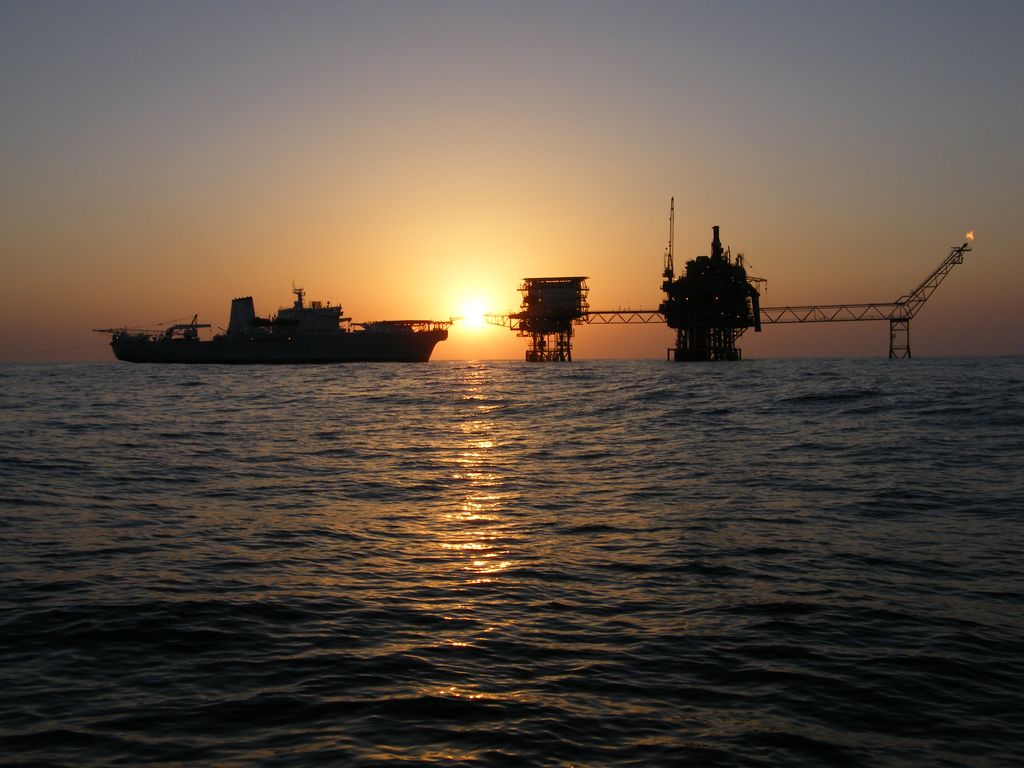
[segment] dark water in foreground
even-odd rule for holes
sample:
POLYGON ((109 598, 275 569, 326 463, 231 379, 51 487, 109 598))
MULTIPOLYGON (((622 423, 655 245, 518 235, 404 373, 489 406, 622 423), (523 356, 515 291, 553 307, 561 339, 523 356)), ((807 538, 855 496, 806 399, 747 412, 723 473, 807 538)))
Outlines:
POLYGON ((215 765, 1019 765, 1024 748, 1024 359, 988 360, 751 361, 724 365, 606 362, 553 365, 446 363, 289 368, 151 367, 126 365, 0 366, 0 764, 77 766, 197 763, 215 765))

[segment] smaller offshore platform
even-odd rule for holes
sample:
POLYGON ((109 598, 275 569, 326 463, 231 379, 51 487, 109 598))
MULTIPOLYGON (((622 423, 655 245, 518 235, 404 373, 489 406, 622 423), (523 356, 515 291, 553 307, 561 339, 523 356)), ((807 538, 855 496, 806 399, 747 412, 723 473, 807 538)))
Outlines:
POLYGON ((526 353, 526 362, 562 362, 571 361, 571 340, 574 325, 585 321, 589 308, 587 301, 588 287, 584 276, 560 277, 525 278, 519 290, 522 295, 522 305, 520 311, 507 315, 507 325, 519 335, 531 339, 526 353))
POLYGON ((665 253, 664 281, 662 285, 666 297, 658 309, 668 326, 676 331, 675 361, 709 361, 738 360, 742 354, 735 344, 747 328, 753 327, 756 332, 761 332, 759 293, 752 278, 748 280, 741 253, 733 260, 729 249, 723 247, 718 226, 712 226, 711 255, 699 256, 686 262, 684 274, 676 278, 673 259, 674 221, 674 199, 670 208, 669 245, 665 253))

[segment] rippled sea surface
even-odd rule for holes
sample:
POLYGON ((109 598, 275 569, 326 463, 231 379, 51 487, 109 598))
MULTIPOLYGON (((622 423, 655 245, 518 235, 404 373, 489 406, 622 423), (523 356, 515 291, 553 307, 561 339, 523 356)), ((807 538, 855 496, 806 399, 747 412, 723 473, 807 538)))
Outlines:
POLYGON ((283 367, 172 367, 120 365, 0 365, 0 765, 639 765, 1020 765, 1024 736, 1024 358, 960 360, 748 361, 730 364, 598 361, 548 365, 511 362, 283 367))

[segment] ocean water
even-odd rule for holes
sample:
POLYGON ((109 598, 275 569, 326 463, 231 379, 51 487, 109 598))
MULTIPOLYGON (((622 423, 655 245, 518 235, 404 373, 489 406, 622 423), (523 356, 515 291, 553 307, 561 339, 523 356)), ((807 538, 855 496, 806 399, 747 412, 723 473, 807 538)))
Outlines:
POLYGON ((599 361, 552 364, 488 362, 290 367, 173 367, 120 365, 0 365, 0 765, 134 765, 603 766, 708 765, 1021 766, 1024 730, 1024 359, 1013 359, 747 361, 729 364, 599 361))

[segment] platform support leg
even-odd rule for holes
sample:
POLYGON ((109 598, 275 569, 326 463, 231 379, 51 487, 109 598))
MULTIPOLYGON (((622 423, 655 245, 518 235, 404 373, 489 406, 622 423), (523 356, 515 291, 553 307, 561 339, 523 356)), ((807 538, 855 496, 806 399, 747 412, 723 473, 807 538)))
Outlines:
POLYGON ((889 359, 907 359, 911 358, 910 338, 910 322, 909 318, 890 318, 890 336, 889 359))

